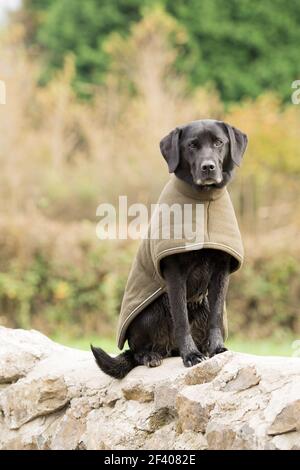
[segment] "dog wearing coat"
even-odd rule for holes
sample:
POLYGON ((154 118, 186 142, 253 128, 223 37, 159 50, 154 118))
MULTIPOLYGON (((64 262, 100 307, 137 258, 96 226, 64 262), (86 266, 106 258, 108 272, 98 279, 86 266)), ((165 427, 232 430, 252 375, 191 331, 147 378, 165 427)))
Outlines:
POLYGON ((201 242, 174 238, 168 240, 148 237, 141 242, 129 275, 122 302, 117 335, 118 345, 121 350, 127 340, 130 348, 116 357, 111 357, 102 349, 91 346, 96 362, 102 371, 115 378, 122 378, 138 365, 153 367, 159 366, 165 357, 180 355, 186 368, 192 366, 214 355, 226 351, 224 344, 226 333, 226 312, 224 308, 230 274, 241 267, 243 260, 243 247, 237 222, 226 186, 232 180, 235 167, 240 166, 247 144, 247 136, 235 127, 221 121, 211 120, 199 120, 177 127, 160 141, 161 152, 167 163, 172 177, 163 190, 158 203, 163 204, 193 205, 202 204, 204 216, 196 228, 202 235, 201 242))

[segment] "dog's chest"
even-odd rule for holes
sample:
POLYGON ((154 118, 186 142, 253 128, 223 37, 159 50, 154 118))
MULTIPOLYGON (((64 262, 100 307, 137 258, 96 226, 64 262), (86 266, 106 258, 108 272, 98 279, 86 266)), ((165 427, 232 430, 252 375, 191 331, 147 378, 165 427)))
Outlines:
POLYGON ((205 294, 207 292, 209 281, 211 277, 211 272, 212 268, 209 264, 207 260, 203 259, 202 258, 201 263, 196 262, 191 266, 189 274, 187 278, 187 300, 194 299, 198 296, 205 294))
POLYGON ((181 257, 181 259, 186 267, 188 273, 187 280, 187 299, 194 299, 207 293, 211 279, 215 271, 220 272, 225 269, 226 270, 230 262, 230 256, 217 250, 203 250, 202 252, 186 254, 183 260, 181 257))

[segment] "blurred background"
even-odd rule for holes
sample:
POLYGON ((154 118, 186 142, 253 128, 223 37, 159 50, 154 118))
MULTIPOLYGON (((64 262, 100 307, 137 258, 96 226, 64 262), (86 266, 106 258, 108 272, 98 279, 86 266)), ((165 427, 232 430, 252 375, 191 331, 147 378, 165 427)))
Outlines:
POLYGON ((0 110, 0 325, 17 328, 34 328, 65 344, 88 349, 90 341, 115 351, 114 334, 125 282, 137 245, 134 241, 99 241, 96 236, 96 208, 102 202, 116 202, 120 194, 127 194, 130 202, 154 203, 169 176, 158 147, 159 140, 176 125, 196 119, 213 118, 225 120, 247 133, 250 141, 243 164, 230 188, 244 240, 246 257, 243 269, 232 277, 228 300, 230 345, 233 349, 260 354, 293 354, 292 341, 300 337, 300 144, 299 139, 300 107, 291 103, 292 82, 300 78, 300 2, 296 0, 157 0, 0 0, 0 79, 6 83, 7 102, 0 110))

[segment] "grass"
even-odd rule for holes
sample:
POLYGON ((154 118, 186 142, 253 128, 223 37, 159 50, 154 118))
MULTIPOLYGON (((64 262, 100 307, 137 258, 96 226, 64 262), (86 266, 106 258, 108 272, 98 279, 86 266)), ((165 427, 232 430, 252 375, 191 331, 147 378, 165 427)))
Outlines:
MULTIPOLYGON (((234 351, 265 356, 292 356, 294 351, 292 344, 297 338, 292 336, 285 336, 281 339, 268 338, 253 340, 240 337, 234 337, 227 341, 226 346, 230 349, 234 351)), ((84 350, 89 350, 90 344, 101 347, 110 353, 117 353, 118 349, 114 338, 102 338, 98 336, 92 336, 80 338, 72 338, 65 336, 59 336, 57 335, 51 338, 55 341, 68 346, 84 350)))
POLYGON ((276 339, 268 338, 256 340, 248 340, 244 338, 240 338, 236 337, 231 339, 227 343, 227 347, 234 351, 258 355, 265 356, 292 356, 294 352, 292 345, 297 338, 293 337, 288 337, 280 341, 276 339))
POLYGON ((54 341, 67 346, 83 350, 90 350, 90 344, 94 344, 92 345, 103 348, 106 351, 110 353, 117 353, 118 349, 114 338, 101 337, 93 335, 87 337, 79 338, 70 337, 62 335, 55 335, 51 337, 54 341))

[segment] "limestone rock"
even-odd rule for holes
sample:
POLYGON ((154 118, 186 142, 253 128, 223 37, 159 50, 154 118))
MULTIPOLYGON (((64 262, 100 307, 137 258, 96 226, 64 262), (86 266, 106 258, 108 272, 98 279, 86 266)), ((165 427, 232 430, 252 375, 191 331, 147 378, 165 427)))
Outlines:
POLYGON ((282 434, 293 431, 300 431, 300 379, 296 378, 295 380, 280 389, 273 392, 271 396, 271 401, 265 413, 266 417, 272 421, 268 429, 268 434, 273 435, 282 434))
POLYGON ((300 433, 298 432, 291 432, 287 434, 278 435, 273 438, 269 447, 270 450, 300 450, 300 433))
POLYGON ((0 384, 12 383, 25 376, 33 367, 37 361, 46 356, 45 351, 63 350, 63 347, 50 341, 49 339, 38 332, 34 331, 24 331, 8 329, 0 326, 0 335, 1 339, 0 346, 0 384))
POLYGON ((6 423, 10 429, 18 429, 24 424, 39 416, 45 416, 58 410, 63 407, 68 401, 68 391, 65 383, 63 377, 47 376, 40 379, 23 379, 3 391, 0 396, 0 405, 3 411, 6 423))
POLYGON ((36 331, 13 330, 0 327, 0 449, 55 449, 131 449, 186 450, 209 449, 267 449, 300 450, 300 358, 260 357, 227 351, 191 368, 185 368, 180 358, 165 359, 160 367, 152 369, 137 366, 124 380, 116 380, 103 374, 96 365, 91 353, 67 348, 55 343, 36 331))
POLYGON ((205 383, 210 382, 217 376, 227 362, 233 357, 233 353, 227 350, 225 353, 217 355, 189 369, 186 375, 185 382, 188 385, 192 385, 201 384, 205 383))
POLYGON ((150 388, 152 387, 148 387, 141 381, 139 382, 133 381, 133 383, 127 382, 127 384, 123 386, 122 390, 125 398, 127 400, 133 400, 138 401, 142 403, 147 403, 145 402, 153 401, 154 397, 154 393, 153 389, 150 388))
POLYGON ((258 384, 260 380, 260 378, 257 373, 255 366, 249 365, 251 366, 244 367, 237 370, 235 375, 231 379, 227 381, 223 388, 224 391, 240 391, 245 390, 249 388, 258 384))
POLYGON ((178 413, 178 421, 179 429, 184 431, 185 430, 204 433, 207 425, 210 419, 211 412, 215 406, 216 398, 208 395, 208 388, 205 383, 204 385, 195 385, 184 388, 180 393, 177 398, 176 404, 178 413))

